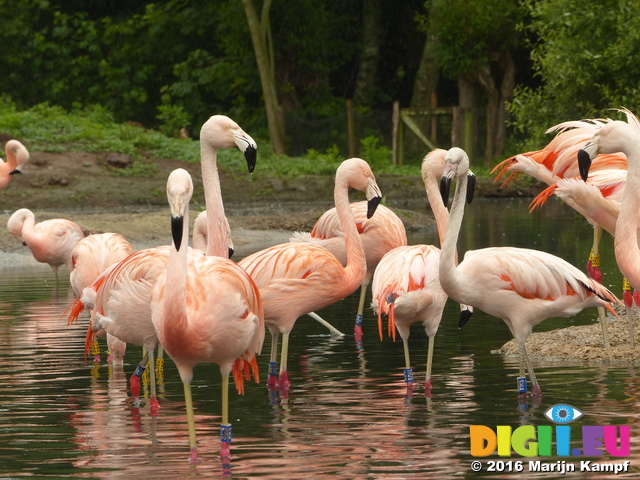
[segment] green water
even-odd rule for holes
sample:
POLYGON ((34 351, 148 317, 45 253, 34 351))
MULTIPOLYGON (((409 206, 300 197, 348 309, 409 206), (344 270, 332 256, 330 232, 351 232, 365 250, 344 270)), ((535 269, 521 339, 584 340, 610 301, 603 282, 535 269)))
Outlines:
MULTIPOLYGON (((528 457, 483 457, 483 471, 471 472, 469 425, 497 426, 552 425, 543 413, 553 404, 564 403, 580 409, 585 415, 571 425, 576 432, 584 425, 629 425, 631 429, 631 456, 619 459, 607 455, 590 460, 607 463, 631 460, 631 470, 625 474, 571 473, 568 478, 637 478, 640 474, 638 415, 640 408, 640 381, 636 367, 533 361, 544 395, 538 400, 518 401, 515 386, 517 362, 490 353, 512 337, 503 322, 477 311, 464 329, 457 329, 458 306, 448 304, 435 342, 432 398, 425 398, 422 387, 426 357, 426 334, 415 324, 409 341, 417 385, 411 397, 407 397, 402 370, 404 363, 401 341, 379 340, 376 322, 370 310, 366 311, 362 343, 352 336, 357 299, 354 295, 318 313, 348 335, 341 339, 332 338, 325 328, 306 316, 299 319, 291 335, 289 373, 292 384, 286 399, 265 387, 269 335, 260 358, 261 384, 247 383, 245 396, 230 393, 230 415, 234 433, 231 464, 223 469, 219 457, 220 374, 216 365, 196 366, 193 386, 200 460, 196 467, 188 464, 189 449, 182 385, 172 360, 166 360, 159 400, 161 405, 159 416, 151 416, 145 399, 139 409, 133 407, 126 383, 141 356, 140 347, 129 346, 123 372, 106 365, 104 351, 101 363, 85 362, 82 354, 86 324, 67 327, 62 317, 73 296, 65 279, 56 298, 52 273, 47 266, 0 268, 0 478, 142 478, 159 479, 198 478, 245 478, 302 479, 323 478, 378 479, 480 477, 520 478, 528 473, 528 457), (488 472, 489 461, 525 461, 525 472, 488 472)), ((592 240, 592 231, 583 219, 557 204, 532 215, 527 212, 527 201, 477 201, 467 210, 459 250, 505 245, 535 248, 555 253, 583 269, 592 240)), ((605 284, 619 293, 620 276, 615 267, 611 239, 605 236, 602 248, 605 284)), ((587 311, 571 319, 553 319, 542 323, 536 331, 592 322, 595 313, 587 311)), ((411 232, 410 243, 436 243, 435 231, 411 232)), ((581 457, 539 457, 544 462, 566 461, 579 466, 581 457)), ((561 478, 558 474, 539 474, 544 478, 561 478)))

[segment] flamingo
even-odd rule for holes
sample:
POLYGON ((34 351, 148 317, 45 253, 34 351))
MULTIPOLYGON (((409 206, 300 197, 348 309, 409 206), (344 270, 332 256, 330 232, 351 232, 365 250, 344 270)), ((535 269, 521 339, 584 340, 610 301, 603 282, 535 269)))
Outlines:
MULTIPOLYGON (((429 397, 431 389, 431 375, 434 341, 447 298, 439 283, 438 274, 440 249, 431 245, 398 246, 390 251, 380 260, 373 276, 372 291, 372 307, 378 315, 379 333, 382 341, 382 314, 388 315, 389 323, 388 327, 389 333, 395 342, 395 328, 399 332, 403 342, 405 361, 404 373, 408 393, 411 393, 413 386, 413 373, 410 361, 408 342, 411 323, 421 321, 429 340, 428 347, 425 386, 425 394, 429 397)), ((438 181, 444 170, 444 161, 446 150, 436 149, 426 155, 423 160, 421 169, 427 197, 435 218, 440 241, 442 244, 449 214, 438 189, 438 181)))
POLYGON ((151 302, 152 320, 160 341, 177 366, 184 388, 191 450, 190 461, 195 464, 198 458, 191 390, 194 366, 199 363, 218 363, 222 378, 221 458, 228 458, 231 438, 231 426, 228 413, 228 388, 229 374, 233 372, 239 394, 243 394, 243 371, 251 365, 256 381, 258 371, 256 356, 261 350, 265 333, 263 310, 258 289, 247 273, 234 262, 225 258, 188 253, 188 208, 193 189, 191 177, 186 170, 177 169, 170 174, 167 184, 167 195, 171 209, 171 226, 173 241, 166 269, 156 281, 152 291, 151 302))
MULTIPOLYGON (((640 183, 640 158, 637 151, 640 146, 640 122, 634 114, 626 109, 620 109, 627 116, 627 122, 619 121, 612 121, 602 126, 578 154, 583 180, 587 180, 590 171, 591 163, 596 156, 602 153, 621 152, 626 155, 628 163, 627 183, 625 187, 615 227, 614 250, 617 264, 625 278, 636 291, 640 288, 640 250, 638 246, 638 225, 640 221, 640 214, 638 190, 640 183)), ((629 328, 632 348, 635 348, 635 334, 632 316, 628 314, 629 328)))
POLYGON ((6 187, 12 179, 13 175, 22 173, 22 169, 28 161, 30 157, 29 151, 27 149, 20 141, 13 139, 5 143, 6 162, 0 159, 0 190, 6 187))
MULTIPOLYGON (((145 346, 146 353, 130 380, 131 389, 135 404, 139 403, 140 378, 146 366, 148 357, 150 365, 154 364, 153 351, 158 344, 158 339, 151 320, 151 289, 159 274, 165 271, 170 248, 166 245, 134 253, 102 274, 90 287, 85 288, 81 297, 75 300, 69 318, 69 322, 75 321, 84 307, 94 311, 93 330, 103 329, 125 342, 145 346)), ((204 123, 200 131, 201 164, 207 211, 207 255, 227 257, 229 244, 227 222, 224 212, 216 161, 218 149, 238 147, 244 154, 250 172, 254 170, 256 158, 256 145, 252 138, 241 129, 236 122, 223 115, 214 115, 204 123)), ((156 396, 155 383, 155 370, 150 368, 151 392, 150 405, 152 413, 156 413, 159 407, 156 396)))
MULTIPOLYGON (((379 205, 373 217, 367 218, 368 205, 366 201, 350 203, 350 205, 364 248, 367 265, 367 270, 361 286, 358 307, 354 331, 356 335, 362 335, 362 324, 366 292, 377 265, 386 253, 396 247, 407 245, 407 239, 404 225, 398 216, 390 209, 383 205, 379 205)), ((321 246, 332 252, 345 267, 347 259, 347 250, 336 208, 334 207, 326 212, 319 218, 311 232, 295 232, 291 241, 310 242, 321 246)))
MULTIPOLYGON (((193 247, 206 253, 207 247, 207 213, 206 210, 200 212, 194 223, 192 238, 193 247)), ((225 216, 224 221, 224 227, 227 232, 228 244, 228 258, 232 258, 234 251, 234 246, 231 237, 228 221, 225 216)))
POLYGON ((518 343, 520 356, 518 386, 521 396, 526 395, 527 389, 525 366, 528 371, 534 396, 541 396, 541 390, 526 350, 526 341, 535 326, 549 317, 566 317, 574 315, 588 307, 602 306, 614 313, 610 303, 620 303, 613 293, 564 260, 548 253, 524 248, 502 247, 492 247, 466 252, 463 261, 456 267, 455 260, 456 246, 464 212, 465 193, 468 184, 475 181, 474 177, 469 177, 469 158, 462 149, 455 147, 448 151, 441 186, 443 199, 447 199, 450 180, 456 178, 457 182, 448 225, 441 253, 439 271, 440 284, 449 297, 459 303, 471 305, 482 310, 488 314, 503 319, 518 343))
POLYGON ((73 263, 71 257, 73 249, 80 240, 85 237, 83 230, 73 221, 65 219, 52 219, 35 224, 35 213, 23 207, 12 214, 7 223, 7 229, 12 235, 30 249, 34 258, 39 262, 49 264, 55 275, 57 292, 59 283, 58 270, 59 266, 65 265, 69 271, 73 271, 73 263))
MULTIPOLYGON (((70 275, 70 283, 76 295, 81 295, 84 288, 89 286, 110 266, 121 261, 134 252, 133 246, 121 235, 116 233, 103 233, 86 236, 74 248, 72 252, 72 263, 74 268, 70 275)), ((106 336, 109 354, 107 360, 110 364, 113 358, 116 365, 122 365, 127 344, 107 332, 106 336)), ((99 362, 99 349, 96 342, 91 346, 99 362)))
POLYGON ((353 214, 349 204, 348 191, 350 187, 365 192, 369 204, 368 217, 372 217, 381 198, 381 194, 369 165, 363 159, 353 158, 344 161, 337 169, 335 180, 334 199, 347 249, 347 260, 345 268, 329 250, 316 244, 304 242, 289 242, 264 249, 242 259, 239 263, 251 276, 260 290, 265 312, 265 324, 269 327, 272 338, 268 384, 271 388, 277 383, 284 392, 289 386, 287 367, 288 343, 290 333, 298 317, 325 307, 353 293, 361 284, 366 272, 366 261, 361 236, 358 232, 353 214), (280 369, 277 374, 277 351, 279 334, 283 334, 280 369))
MULTIPOLYGON (((574 121, 564 122, 548 129, 546 133, 557 132, 556 136, 541 150, 518 155, 509 158, 496 165, 491 173, 497 173, 496 182, 507 172, 511 172, 504 182, 503 186, 518 174, 525 173, 548 185, 531 203, 531 211, 541 206, 553 193, 586 218, 594 228, 593 244, 588 258, 587 269, 589 276, 597 281, 602 282, 599 247, 604 229, 613 235, 617 208, 616 202, 624 185, 619 179, 626 176, 627 162, 626 157, 618 152, 611 154, 597 156, 594 160, 594 164, 589 182, 598 188, 586 188, 575 180, 581 172, 576 156, 578 152, 601 126, 612 121, 595 119, 586 121, 574 121)), ((602 330, 604 348, 610 348, 604 310, 598 307, 598 312, 602 330)), ((631 295, 625 292, 624 296, 629 314, 632 303, 631 295)))
MULTIPOLYGON (((546 133, 558 132, 554 138, 541 151, 534 151, 508 158, 494 167, 491 173, 497 173, 495 181, 500 180, 507 172, 511 172, 502 184, 505 185, 520 173, 525 173, 550 186, 555 185, 563 179, 574 178, 581 174, 576 157, 577 153, 589 140, 597 130, 601 126, 612 120, 594 120, 585 121, 570 121, 561 123, 548 129, 546 133)), ((599 268, 599 244, 604 226, 593 217, 599 215, 583 208, 583 201, 590 201, 580 196, 565 195, 563 199, 567 204, 584 216, 594 226, 594 241, 587 265, 587 269, 591 277, 601 282, 602 274, 599 268)), ((626 157, 617 153, 606 155, 599 155, 594 161, 593 171, 614 169, 619 170, 626 170, 627 166, 626 157)), ((536 201, 532 204, 533 208, 542 204, 536 201)), ((602 190, 602 194, 606 196, 608 192, 602 190)))

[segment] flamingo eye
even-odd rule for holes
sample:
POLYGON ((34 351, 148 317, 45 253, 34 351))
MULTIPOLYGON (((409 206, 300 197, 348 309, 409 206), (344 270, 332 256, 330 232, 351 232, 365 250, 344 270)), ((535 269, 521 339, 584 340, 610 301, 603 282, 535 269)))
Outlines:
POLYGON ((555 423, 562 424, 569 423, 583 416, 583 413, 578 409, 566 404, 557 404, 548 408, 543 414, 550 420, 555 423))

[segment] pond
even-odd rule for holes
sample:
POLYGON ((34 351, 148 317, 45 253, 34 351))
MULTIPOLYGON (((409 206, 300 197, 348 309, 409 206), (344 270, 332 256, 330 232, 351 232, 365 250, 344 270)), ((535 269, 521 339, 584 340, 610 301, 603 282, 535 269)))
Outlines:
MULTIPOLYGON (((265 385, 269 347, 269 334, 260 357, 261 384, 247 383, 244 397, 230 391, 230 414, 234 435, 231 445, 231 463, 222 465, 219 458, 220 374, 216 365, 197 365, 193 385, 200 464, 191 466, 182 384, 173 362, 167 359, 159 386, 160 415, 152 417, 146 399, 135 409, 126 382, 141 357, 141 347, 128 347, 123 370, 107 365, 104 351, 100 362, 84 361, 82 353, 87 323, 67 327, 62 317, 73 297, 65 274, 57 296, 52 272, 46 265, 6 266, 0 270, 0 477, 5 478, 250 478, 297 479, 334 478, 363 479, 519 477, 540 462, 539 469, 551 465, 581 468, 581 461, 593 461, 584 468, 631 461, 628 470, 618 473, 573 473, 571 478, 638 478, 640 474, 640 445, 638 428, 640 404, 639 366, 533 362, 544 396, 520 403, 516 391, 517 361, 490 353, 512 337, 504 322, 477 311, 464 329, 457 329, 458 305, 448 302, 435 343, 432 396, 426 399, 421 383, 424 378, 427 344, 423 329, 414 324, 409 342, 417 385, 412 396, 407 396, 402 371, 404 362, 402 343, 378 338, 377 322, 369 308, 365 313, 364 334, 360 342, 352 336, 358 294, 318 312, 347 335, 334 339, 325 328, 307 316, 299 319, 291 335, 289 369, 291 388, 284 398, 265 385), (543 413, 555 404, 568 404, 585 414, 572 425, 571 447, 582 447, 580 426, 630 426, 631 452, 622 458, 611 456, 576 457, 552 456, 528 457, 522 455, 475 457, 470 452, 470 426, 538 426, 553 425, 543 413), (483 470, 474 473, 471 462, 480 460, 483 470)), ((468 207, 459 244, 460 250, 505 245, 535 248, 553 253, 584 269, 592 239, 592 228, 580 217, 556 201, 529 215, 526 200, 477 201, 468 207)), ((612 239, 605 234, 602 247, 604 283, 619 295, 621 278, 615 267, 612 239)), ((595 311, 585 311, 571 319, 550 319, 537 327, 536 331, 593 322, 595 311)), ((437 243, 435 232, 425 230, 410 234, 410 243, 437 243)), ((543 478, 560 478, 558 472, 535 474, 543 478)))

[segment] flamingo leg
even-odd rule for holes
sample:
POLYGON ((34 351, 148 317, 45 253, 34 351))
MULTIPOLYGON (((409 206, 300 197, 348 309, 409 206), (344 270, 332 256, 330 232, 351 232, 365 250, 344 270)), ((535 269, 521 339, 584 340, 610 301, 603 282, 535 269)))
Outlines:
POLYGON ((150 410, 152 416, 157 416, 159 407, 159 404, 157 399, 156 384, 156 377, 154 355, 154 348, 146 348, 149 353, 149 365, 148 369, 150 377, 150 410))
POLYGON ((529 375, 532 385, 532 391, 534 396, 541 396, 541 390, 531 363, 526 350, 525 341, 518 341, 519 354, 520 360, 519 362, 520 366, 520 376, 525 378, 525 366, 529 373, 529 375))
POLYGON ((185 401, 187 416, 190 447, 190 463, 194 464, 198 462, 198 457, 194 417, 191 387, 191 382, 183 382, 185 401))
POLYGON ((633 296, 631 290, 631 286, 625 277, 623 279, 623 299, 625 304, 627 317, 629 328, 629 341, 631 349, 635 348, 635 333, 633 321, 633 296))
POLYGON ((278 364, 277 359, 278 341, 279 335, 278 331, 274 328, 271 332, 272 339, 271 346, 269 366, 269 370, 267 383, 268 387, 272 388, 277 385, 277 370, 278 364))
POLYGON ((602 307, 597 307, 598 314, 599 320, 601 326, 603 339, 603 345, 606 350, 610 350, 610 344, 607 325, 607 321, 604 308, 602 307))
POLYGON ((139 403, 140 387, 141 377, 145 370, 149 359, 148 352, 144 348, 145 352, 143 358, 138 365, 134 373, 130 378, 130 387, 132 395, 134 399, 134 406, 139 408, 139 403))
POLYGON ((362 335, 362 329, 361 324, 362 326, 364 307, 367 290, 368 282, 366 284, 362 283, 360 290, 360 294, 356 319, 355 326, 354 330, 356 335, 362 335))
POLYGON ((431 375, 433 359, 434 346, 435 340, 435 335, 428 337, 428 344, 427 363, 426 368, 425 391, 425 395, 430 397, 431 393, 432 384, 431 379, 431 375))
POLYGON ((286 332, 282 334, 283 339, 282 340, 280 371, 278 380, 278 384, 280 388, 288 388, 290 384, 288 380, 287 365, 288 350, 289 338, 290 332, 286 332))
POLYGON ((343 337, 344 333, 341 332, 336 328, 317 314, 314 312, 310 312, 306 314, 314 319, 330 330, 331 334, 336 336, 343 337))
POLYGON ((100 347, 98 341, 96 337, 94 337, 94 339, 90 346, 91 352, 91 353, 94 357, 94 362, 95 362, 99 363, 101 359, 100 354, 100 347))
POLYGON ((411 367, 409 351, 408 338, 402 338, 403 343, 405 363, 404 376, 406 384, 407 390, 407 395, 411 396, 413 388, 413 372, 411 367))
POLYGON ((229 422, 229 410, 228 406, 229 400, 229 375, 227 374, 222 376, 222 408, 220 432, 221 443, 220 456, 224 463, 230 459, 230 449, 229 444, 232 439, 232 430, 231 425, 229 422))

